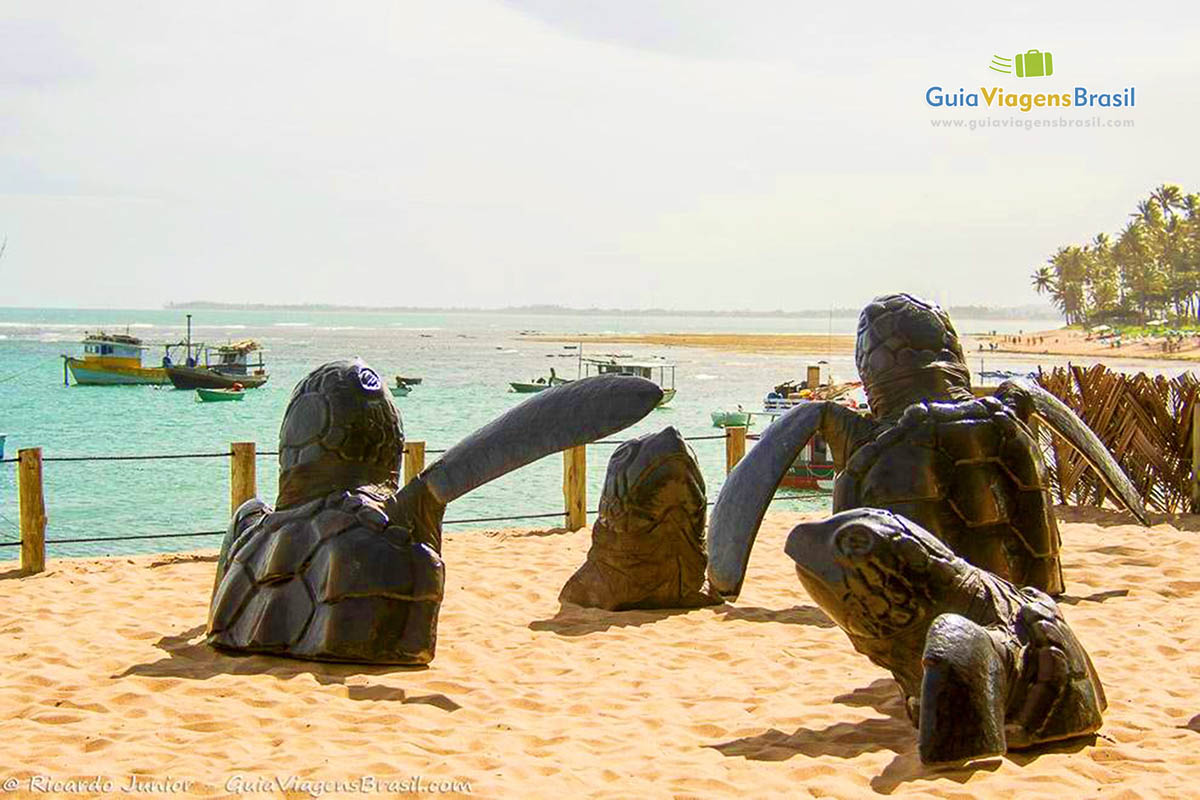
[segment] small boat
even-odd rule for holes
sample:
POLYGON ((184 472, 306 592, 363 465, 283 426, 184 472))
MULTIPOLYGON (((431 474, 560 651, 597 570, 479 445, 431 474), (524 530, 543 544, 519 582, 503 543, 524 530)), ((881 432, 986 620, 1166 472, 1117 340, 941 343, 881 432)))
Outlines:
POLYGON ((584 376, 590 374, 593 366, 596 370, 596 374, 616 374, 640 377, 656 382, 663 391, 663 397, 656 406, 662 408, 672 401, 676 394, 675 383, 675 365, 660 361, 639 362, 623 360, 623 357, 612 356, 607 358, 580 358, 580 362, 584 365, 584 376), (671 379, 668 386, 665 376, 667 368, 671 370, 671 379), (654 380, 654 370, 658 370, 658 381, 654 380))
POLYGON ((404 397, 411 393, 412 389, 410 385, 402 383, 398 383, 397 385, 389 387, 393 397, 404 397))
POLYGON ((549 377, 540 377, 530 382, 510 382, 511 391, 518 393, 535 393, 551 387, 566 384, 570 382, 570 380, 558 377, 554 369, 551 367, 549 377))
POLYGON ((743 411, 739 405, 738 410, 720 410, 711 412, 713 427, 719 428, 736 427, 748 427, 752 419, 751 413, 743 411))
POLYGON ((539 378, 531 382, 510 382, 511 391, 518 393, 535 393, 551 387, 570 383, 570 380, 559 378, 553 374, 548 378, 539 378))
POLYGON ((68 371, 78 385, 164 385, 170 382, 163 366, 152 367, 143 365, 143 352, 149 349, 140 338, 127 334, 114 334, 101 331, 86 334, 82 342, 84 350, 83 358, 64 355, 64 385, 68 384, 68 371))
POLYGON ((198 343, 194 347, 191 338, 191 315, 187 314, 186 359, 184 365, 176 365, 168 358, 164 358, 165 373, 176 389, 190 390, 202 388, 213 389, 230 389, 236 383, 247 389, 259 387, 266 383, 269 377, 263 361, 261 345, 253 340, 246 340, 213 347, 198 343), (257 363, 251 363, 249 359, 250 353, 259 353, 257 363), (204 365, 200 365, 198 356, 203 353, 204 365))
POLYGON ((419 377, 411 377, 396 375, 396 385, 402 385, 413 386, 422 384, 423 378, 419 377))
POLYGON ((221 388, 205 388, 201 387, 196 389, 197 397, 197 401, 208 402, 240 401, 244 399, 245 393, 244 389, 238 383, 232 387, 223 389, 221 388))

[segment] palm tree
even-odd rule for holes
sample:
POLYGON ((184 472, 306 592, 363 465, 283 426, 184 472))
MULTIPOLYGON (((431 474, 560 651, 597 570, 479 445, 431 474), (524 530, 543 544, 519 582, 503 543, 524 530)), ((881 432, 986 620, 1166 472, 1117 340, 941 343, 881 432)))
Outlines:
POLYGON ((1036 269, 1032 276, 1032 284, 1038 294, 1048 293, 1053 294, 1055 287, 1054 275, 1050 266, 1041 266, 1036 269))

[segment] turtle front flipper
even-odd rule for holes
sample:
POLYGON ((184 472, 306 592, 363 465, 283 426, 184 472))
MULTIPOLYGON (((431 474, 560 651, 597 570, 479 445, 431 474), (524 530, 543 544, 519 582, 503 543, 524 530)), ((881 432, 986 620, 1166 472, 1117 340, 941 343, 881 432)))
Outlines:
POLYGON ((1004 664, 995 644, 983 627, 960 615, 948 613, 937 616, 927 633, 922 661, 924 670, 919 713, 919 754, 922 762, 928 764, 947 764, 1000 755, 1006 751, 1005 726, 1005 708, 1008 679, 1004 664))
POLYGON ((852 430, 867 423, 864 418, 848 408, 832 402, 801 402, 770 424, 755 445, 729 475, 721 490, 710 517, 707 539, 709 559, 708 574, 711 585, 723 596, 734 599, 740 592, 752 547, 766 510, 782 478, 814 433, 820 430, 831 447, 837 462, 846 451, 852 430))
POLYGON ((657 406, 663 395, 662 390, 651 381, 633 376, 603 375, 577 380, 540 392, 476 431, 451 448, 422 474, 435 498, 444 505, 481 485, 548 455, 611 435, 639 421, 657 406))
POLYGON ((1110 492, 1145 526, 1150 525, 1141 495, 1101 440, 1066 404, 1034 382, 1019 378, 1006 381, 999 386, 996 396, 1013 409, 1021 419, 1027 420, 1030 414, 1036 415, 1085 459, 1089 465, 1100 477, 1110 492))

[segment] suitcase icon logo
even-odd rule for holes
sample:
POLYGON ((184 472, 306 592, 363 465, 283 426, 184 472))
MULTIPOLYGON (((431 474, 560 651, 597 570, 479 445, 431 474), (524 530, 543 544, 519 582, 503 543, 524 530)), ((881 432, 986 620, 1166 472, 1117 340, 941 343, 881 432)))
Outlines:
POLYGON ((1024 53, 1019 53, 1013 58, 994 55, 989 66, 993 71, 1010 74, 1015 73, 1017 77, 1041 77, 1053 75, 1053 62, 1051 53, 1032 49, 1024 53))

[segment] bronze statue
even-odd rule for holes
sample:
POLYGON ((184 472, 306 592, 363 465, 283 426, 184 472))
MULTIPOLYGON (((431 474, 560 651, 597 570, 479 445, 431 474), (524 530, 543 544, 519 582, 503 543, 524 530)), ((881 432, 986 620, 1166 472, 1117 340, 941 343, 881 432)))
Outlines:
POLYGON ((280 432, 280 481, 275 510, 256 497, 237 510, 221 548, 208 623, 208 642, 222 649, 316 660, 392 664, 426 664, 434 657, 438 614, 443 594, 444 567, 441 558, 441 522, 447 504, 472 489, 549 454, 617 432, 647 415, 663 396, 660 388, 645 379, 616 375, 596 376, 547 390, 518 405, 457 444, 403 488, 397 482, 404 437, 399 416, 380 377, 360 360, 331 362, 313 371, 295 387, 280 432))
POLYGON ((823 521, 798 525, 789 535, 785 549, 810 597, 844 630, 856 650, 892 673, 902 692, 910 719, 919 731, 919 756, 924 763, 956 763, 1092 733, 1100 728, 1107 698, 1090 660, 1051 598, 1032 587, 1020 588, 961 559, 929 532, 892 512, 863 508, 843 512, 823 521))
POLYGON ((624 443, 617 448, 610 459, 587 560, 565 584, 559 596, 560 601, 610 610, 688 608, 721 603, 721 599, 707 587, 704 530, 707 507, 704 481, 693 453, 674 426, 624 443))
POLYGON ((836 471, 833 511, 864 507, 886 508, 917 522, 968 561, 1020 585, 1030 585, 1056 596, 1064 590, 1059 557, 1060 540, 1045 476, 1045 466, 1028 424, 1035 416, 1085 457, 1112 493, 1141 522, 1148 525, 1140 495, 1100 440, 1066 405, 1031 381, 1005 381, 994 397, 974 398, 957 334, 945 312, 908 294, 879 297, 862 311, 858 326, 856 361, 872 413, 866 416, 833 402, 802 402, 772 423, 726 481, 711 515, 708 537, 710 582, 726 597, 739 594, 752 544, 768 504, 783 474, 815 432, 830 444, 836 471))

